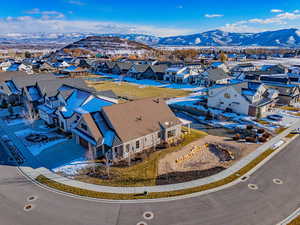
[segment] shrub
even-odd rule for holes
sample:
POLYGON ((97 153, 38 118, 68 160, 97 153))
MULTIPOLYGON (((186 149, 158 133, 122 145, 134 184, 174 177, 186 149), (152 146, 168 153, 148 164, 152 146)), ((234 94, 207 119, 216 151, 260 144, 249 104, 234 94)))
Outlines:
POLYGON ((261 128, 262 129, 258 129, 257 132, 258 134, 262 134, 265 133, 265 130, 261 128))
POLYGON ((258 141, 263 143, 267 141, 266 138, 262 137, 261 137, 257 140, 260 140, 258 141))
POLYGON ((236 141, 241 139, 241 138, 240 134, 236 134, 233 138, 233 140, 235 140, 236 141))
POLYGON ((246 142, 251 142, 255 143, 256 142, 256 138, 252 137, 247 137, 245 138, 246 142))
POLYGON ((253 125, 247 125, 247 130, 252 130, 253 129, 253 125))

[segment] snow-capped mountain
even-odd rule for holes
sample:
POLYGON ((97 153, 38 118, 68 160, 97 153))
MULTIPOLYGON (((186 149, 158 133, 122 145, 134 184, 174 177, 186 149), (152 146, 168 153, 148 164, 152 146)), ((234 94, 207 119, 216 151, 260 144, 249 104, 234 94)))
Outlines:
POLYGON ((140 34, 109 34, 87 33, 46 33, 24 34, 18 33, 0 34, 0 43, 39 44, 49 44, 53 43, 58 44, 64 44, 66 45, 72 43, 90 36, 101 36, 118 37, 123 39, 127 39, 131 41, 136 41, 145 44, 155 46, 159 45, 164 46, 265 46, 288 47, 300 47, 300 30, 294 29, 283 29, 285 30, 269 31, 258 33, 236 33, 226 32, 219 30, 214 30, 191 35, 187 35, 167 37, 158 37, 150 35, 140 34))
POLYGON ((159 45, 172 45, 179 46, 181 45, 186 46, 190 45, 197 46, 270 46, 287 47, 300 46, 300 30, 294 29, 283 29, 285 30, 270 31, 258 33, 230 33, 219 30, 215 30, 197 34, 192 35, 169 37, 160 39, 159 45))

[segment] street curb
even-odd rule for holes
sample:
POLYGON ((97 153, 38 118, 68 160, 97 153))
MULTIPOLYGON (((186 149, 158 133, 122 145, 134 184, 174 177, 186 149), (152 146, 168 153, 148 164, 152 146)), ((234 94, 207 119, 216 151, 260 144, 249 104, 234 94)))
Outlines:
MULTIPOLYGON (((40 183, 36 181, 34 177, 38 176, 38 172, 32 177, 27 174, 20 168, 17 170, 22 174, 29 180, 38 186, 44 189, 55 193, 74 198, 96 202, 107 203, 142 203, 161 202, 165 202, 169 201, 180 200, 189 198, 196 197, 219 191, 233 186, 241 182, 242 182, 241 178, 246 176, 250 176, 252 174, 273 158, 277 154, 280 152, 288 145, 297 138, 300 136, 296 135, 291 138, 285 143, 256 165, 256 166, 246 173, 239 179, 237 179, 227 184, 214 188, 207 190, 179 196, 162 198, 148 199, 143 199, 123 200, 119 200, 103 199, 88 197, 81 196, 65 192, 55 189, 40 183)), ((29 168, 32 170, 34 169, 29 168)))
MULTIPOLYGON (((35 170, 29 167, 20 167, 21 170, 29 176, 34 179, 39 175, 43 175, 47 178, 58 182, 62 184, 75 187, 92 191, 107 193, 122 194, 137 194, 142 193, 146 191, 150 193, 159 192, 177 191, 186 189, 193 188, 208 184, 225 178, 240 170, 263 153, 269 149, 280 140, 289 134, 291 130, 298 127, 298 122, 286 130, 279 134, 268 142, 261 146, 256 150, 240 160, 227 169, 220 172, 220 173, 204 178, 202 178, 187 182, 175 184, 161 185, 154 186, 134 187, 120 187, 110 186, 98 185, 87 183, 82 182, 70 179, 56 174, 49 170, 45 168, 39 168, 35 170)), ((296 138, 297 134, 296 136, 290 139, 280 147, 285 146, 296 138)), ((276 152, 280 149, 275 149, 277 150, 273 152, 276 152)))
POLYGON ((275 225, 287 225, 291 222, 296 218, 299 216, 300 216, 300 208, 299 208, 295 210, 292 214, 282 221, 275 225))

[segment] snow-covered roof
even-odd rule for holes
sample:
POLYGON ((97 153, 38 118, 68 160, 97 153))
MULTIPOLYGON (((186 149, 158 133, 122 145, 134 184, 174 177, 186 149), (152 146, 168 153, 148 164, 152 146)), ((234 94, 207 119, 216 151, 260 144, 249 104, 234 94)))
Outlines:
POLYGON ((103 99, 95 97, 96 96, 90 95, 82 104, 81 106, 75 109, 76 112, 81 113, 85 113, 89 112, 90 113, 94 112, 99 111, 105 106, 109 106, 113 104, 113 103, 103 99))

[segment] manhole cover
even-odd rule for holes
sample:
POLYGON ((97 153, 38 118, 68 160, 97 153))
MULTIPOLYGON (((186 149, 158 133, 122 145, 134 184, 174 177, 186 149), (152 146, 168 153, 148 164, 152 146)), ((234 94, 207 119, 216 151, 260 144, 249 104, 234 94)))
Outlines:
POLYGON ((137 225, 147 225, 147 223, 143 221, 141 221, 136 224, 137 225))
POLYGON ((278 184, 283 184, 283 181, 279 179, 273 179, 273 183, 278 184))
POLYGON ((24 211, 28 212, 29 211, 33 210, 34 206, 35 205, 30 204, 26 204, 24 207, 24 211))
POLYGON ((245 181, 249 179, 249 176, 244 176, 239 179, 244 182, 245 181))
POLYGON ((249 189, 256 190, 258 189, 258 186, 254 184, 248 184, 249 189))
POLYGON ((31 202, 37 200, 37 196, 30 196, 27 198, 27 202, 31 202))
POLYGON ((143 218, 147 220, 150 220, 154 218, 154 216, 153 212, 148 211, 143 214, 143 218))

